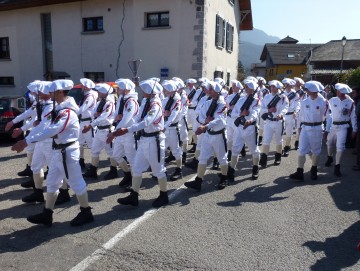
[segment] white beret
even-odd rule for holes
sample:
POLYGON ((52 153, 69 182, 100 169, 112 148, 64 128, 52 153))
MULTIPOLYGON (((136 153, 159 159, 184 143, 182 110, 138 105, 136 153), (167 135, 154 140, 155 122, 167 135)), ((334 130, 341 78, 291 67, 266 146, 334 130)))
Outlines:
POLYGON ((342 83, 339 83, 335 84, 335 89, 339 91, 344 94, 348 94, 352 92, 352 89, 347 85, 342 83))
POLYGON ((81 78, 80 81, 81 84, 86 87, 90 89, 93 89, 95 87, 95 83, 91 80, 87 78, 81 78))
POLYGON ((258 81, 259 80, 252 76, 248 76, 244 79, 243 83, 245 80, 251 80, 257 83, 258 81))
POLYGON ((287 84, 293 86, 295 86, 296 82, 295 80, 288 78, 284 78, 282 81, 283 84, 287 84))
POLYGON ((258 87, 258 84, 252 80, 246 79, 245 79, 243 83, 251 89, 254 90, 258 87))
POLYGON ((210 80, 209 79, 205 77, 202 77, 197 80, 202 83, 202 82, 206 82, 210 80))
POLYGON ((109 85, 105 83, 100 83, 95 85, 95 89, 99 92, 103 94, 111 94, 113 92, 113 88, 109 85))
POLYGON ((131 81, 133 80, 127 79, 119 78, 121 79, 117 79, 115 82, 117 85, 119 89, 124 90, 134 90, 135 88, 135 84, 131 81))
POLYGON ((294 77, 294 79, 297 83, 298 82, 303 85, 304 84, 305 84, 303 80, 304 79, 302 79, 298 77, 294 77))
POLYGON ((53 81, 51 86, 50 88, 50 92, 55 92, 61 90, 69 90, 73 88, 74 84, 72 80, 64 79, 60 79, 53 81))
POLYGON ((197 80, 192 78, 190 78, 186 80, 187 85, 188 83, 193 84, 197 83, 197 80))
POLYGON ((305 83, 304 87, 311 92, 319 92, 323 90, 324 88, 320 82, 316 81, 309 81, 305 83))
POLYGON ((258 81, 264 83, 262 84, 266 84, 266 80, 262 77, 261 76, 257 76, 256 78, 258 81))
POLYGON ((283 85, 280 81, 276 80, 273 80, 268 82, 269 86, 274 86, 279 89, 283 87, 283 85))
POLYGON ((243 87, 243 85, 237 80, 231 80, 231 83, 236 85, 238 88, 242 89, 243 87))
POLYGON ((139 85, 142 90, 143 91, 148 94, 157 94, 161 93, 162 89, 163 89, 161 85, 155 80, 148 80, 150 79, 142 81, 141 81, 139 85))
MULTIPOLYGON (((161 80, 161 79, 156 77, 152 77, 146 80, 152 80, 158 82, 162 81, 161 80)), ((144 81, 145 81, 145 80, 144 79, 144 81)))
POLYGON ((39 87, 38 91, 43 93, 44 94, 48 95, 48 93, 49 95, 52 89, 52 82, 50 81, 42 81, 40 82, 39 83, 39 87))
POLYGON ((163 88, 168 91, 171 92, 175 92, 177 90, 178 86, 177 82, 176 82, 172 80, 164 80, 162 83, 163 88))
POLYGON ((33 92, 37 93, 39 89, 40 85, 41 80, 40 82, 40 80, 36 80, 32 82, 27 85, 27 88, 32 92, 33 92))
POLYGON ((211 87, 215 92, 220 93, 223 87, 218 83, 213 81, 209 81, 208 83, 210 88, 211 87))
POLYGON ((221 86, 225 86, 226 83, 225 82, 222 78, 218 77, 214 79, 214 83, 215 82, 221 85, 221 86))

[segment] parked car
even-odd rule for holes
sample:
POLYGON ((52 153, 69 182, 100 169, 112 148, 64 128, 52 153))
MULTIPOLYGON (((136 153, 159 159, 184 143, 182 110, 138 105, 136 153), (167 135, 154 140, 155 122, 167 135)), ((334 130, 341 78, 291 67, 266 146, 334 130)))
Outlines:
POLYGON ((0 135, 11 135, 14 128, 22 127, 23 123, 22 122, 18 123, 12 127, 11 131, 5 132, 5 127, 8 122, 11 121, 25 110, 25 98, 23 97, 0 97, 0 135))

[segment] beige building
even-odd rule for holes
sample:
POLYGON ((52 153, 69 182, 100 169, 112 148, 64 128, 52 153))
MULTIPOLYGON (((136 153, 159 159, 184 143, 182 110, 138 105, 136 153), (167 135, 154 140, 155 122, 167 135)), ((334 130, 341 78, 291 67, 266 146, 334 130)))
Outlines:
POLYGON ((238 34, 240 30, 252 30, 251 0, 120 0, 49 1, 5 0, 0 2, 0 95, 23 94, 28 83, 34 80, 54 79, 67 77, 78 83, 80 78, 87 77, 97 82, 114 80, 121 77, 133 77, 127 61, 138 59, 142 60, 138 74, 141 79, 156 77, 164 79, 176 76, 185 79, 191 77, 199 78, 203 76, 212 78, 220 76, 226 80, 237 77, 238 53, 238 34))

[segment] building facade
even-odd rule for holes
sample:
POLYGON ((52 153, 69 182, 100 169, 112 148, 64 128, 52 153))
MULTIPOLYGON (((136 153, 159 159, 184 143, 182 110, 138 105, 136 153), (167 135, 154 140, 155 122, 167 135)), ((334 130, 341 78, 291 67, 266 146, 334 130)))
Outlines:
POLYGON ((240 30, 252 30, 251 5, 249 0, 126 0, 42 1, 6 0, 0 2, 0 95, 17 95, 25 92, 27 84, 35 79, 48 80, 59 78, 70 78, 77 84, 80 78, 87 77, 97 82, 110 81, 123 77, 133 77, 127 61, 138 59, 142 60, 138 73, 141 79, 156 77, 166 79, 175 76, 183 78, 193 77, 198 78, 203 76, 212 78, 220 76, 225 79, 236 78, 238 61, 238 34, 240 30))

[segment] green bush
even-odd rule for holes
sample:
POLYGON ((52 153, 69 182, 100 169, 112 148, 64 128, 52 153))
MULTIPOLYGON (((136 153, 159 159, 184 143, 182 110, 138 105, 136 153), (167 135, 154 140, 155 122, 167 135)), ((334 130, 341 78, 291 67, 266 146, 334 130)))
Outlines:
POLYGON ((347 78, 347 83, 350 87, 354 88, 355 87, 360 87, 360 67, 356 68, 358 69, 352 70, 350 71, 347 78))

